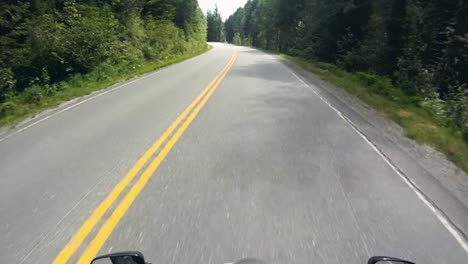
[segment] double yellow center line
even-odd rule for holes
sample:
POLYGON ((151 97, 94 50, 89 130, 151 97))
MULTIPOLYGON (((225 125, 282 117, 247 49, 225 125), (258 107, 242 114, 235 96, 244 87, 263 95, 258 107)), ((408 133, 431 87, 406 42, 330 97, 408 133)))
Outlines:
POLYGON ((160 151, 148 166, 141 176, 122 199, 110 216, 104 223, 78 260, 78 264, 89 264, 99 251, 114 229, 139 194, 141 192, 161 163, 189 126, 204 106, 208 100, 220 84, 234 63, 237 57, 237 52, 234 52, 230 60, 227 64, 216 76, 211 82, 180 115, 163 134, 144 154, 128 172, 125 176, 99 205, 56 257, 53 263, 58 264, 66 263, 78 249, 94 228, 101 220, 104 215, 138 174, 156 152, 162 147, 160 151))

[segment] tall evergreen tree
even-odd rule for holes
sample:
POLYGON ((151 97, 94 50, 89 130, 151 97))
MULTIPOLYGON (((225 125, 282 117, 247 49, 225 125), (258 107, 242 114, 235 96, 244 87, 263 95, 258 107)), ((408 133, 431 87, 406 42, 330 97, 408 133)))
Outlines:
POLYGON ((226 37, 228 42, 253 46, 338 64, 350 71, 366 71, 391 77, 395 84, 408 94, 421 96, 427 100, 442 100, 444 106, 457 124, 468 132, 468 38, 468 0, 373 0, 249 0, 244 7, 239 9, 225 21, 226 37))
POLYGON ((217 6, 215 6, 215 8, 212 12, 210 9, 207 13, 207 40, 210 42, 225 42, 224 24, 218 10, 217 6))

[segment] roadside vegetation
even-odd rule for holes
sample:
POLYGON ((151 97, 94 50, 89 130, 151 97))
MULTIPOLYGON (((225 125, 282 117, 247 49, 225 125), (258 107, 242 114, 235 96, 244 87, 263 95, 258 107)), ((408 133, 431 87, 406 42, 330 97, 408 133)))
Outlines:
POLYGON ((207 15, 207 40, 210 42, 226 42, 224 24, 221 16, 218 10, 217 6, 212 10, 208 10, 207 15))
POLYGON ((289 55, 291 60, 362 99, 365 102, 404 127, 408 136, 421 143, 429 144, 444 153, 460 167, 468 172, 468 1, 410 0, 332 0, 328 1, 314 0, 249 0, 244 7, 240 8, 218 28, 224 28, 226 41, 233 44, 249 46, 289 55))
POLYGON ((155 1, 133 0, 92 0, 86 1, 64 0, 40 0, 36 1, 4 1, 0 3, 0 100, 0 126, 13 123, 23 118, 77 96, 84 95, 115 83, 197 55, 207 50, 206 37, 206 19, 198 6, 197 0, 159 0, 155 1))
POLYGON ((468 172, 468 142, 464 138, 461 129, 449 118, 440 114, 440 109, 418 96, 409 96, 392 84, 390 79, 372 74, 361 72, 348 72, 334 65, 321 62, 312 61, 297 57, 293 57, 286 55, 280 55, 307 70, 317 75, 322 79, 344 89, 349 93, 359 98, 381 114, 391 119, 396 122, 405 129, 407 136, 415 140, 420 143, 429 144, 446 155, 450 159, 461 168, 468 172))

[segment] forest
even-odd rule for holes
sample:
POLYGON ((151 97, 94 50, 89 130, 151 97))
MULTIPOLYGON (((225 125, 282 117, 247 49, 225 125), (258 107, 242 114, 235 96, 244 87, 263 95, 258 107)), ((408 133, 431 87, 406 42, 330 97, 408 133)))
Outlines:
POLYGON ((217 6, 212 10, 208 10, 206 15, 207 19, 207 38, 208 42, 224 42, 226 41, 224 23, 220 14, 217 6))
POLYGON ((196 0, 5 0, 0 3, 0 126, 14 123, 18 120, 75 97, 83 95, 135 76, 200 53, 208 49, 206 41, 217 41, 259 48, 292 56, 317 73, 328 74, 328 79, 339 79, 341 85, 373 107, 387 115, 404 127, 409 135, 417 140, 436 146, 468 171, 468 0, 250 0, 224 21, 216 7, 205 15, 200 9, 196 0), (354 87, 356 83, 370 88, 366 90, 354 87))
POLYGON ((110 84, 120 76, 124 76, 143 68, 149 63, 163 63, 187 54, 194 54, 207 49, 206 40, 206 19, 196 0, 38 0, 26 1, 4 0, 0 4, 0 91, 0 124, 8 123, 9 118, 14 121, 17 116, 23 116, 35 109, 39 110, 52 103, 79 95, 91 86, 110 84), (51 100, 54 96, 59 98, 51 100))
POLYGON ((357 97, 380 114, 395 121, 403 128, 406 135, 420 143, 430 145, 445 154, 461 168, 468 172, 468 1, 460 0, 256 0, 250 0, 222 23, 216 8, 208 14, 208 40, 253 47, 272 52, 317 75, 327 82, 343 89, 357 97))
MULTIPOLYGON (((226 41, 233 44, 251 46, 299 57, 333 64, 350 72, 364 72, 390 78, 392 83, 407 95, 423 99, 418 104, 430 104, 436 113, 462 129, 466 138, 468 134, 468 1, 459 0, 281 0, 249 0, 244 7, 240 8, 224 22, 226 41)), ((214 29, 208 28, 208 34, 214 29)), ((223 41, 222 36, 218 40, 223 41)))

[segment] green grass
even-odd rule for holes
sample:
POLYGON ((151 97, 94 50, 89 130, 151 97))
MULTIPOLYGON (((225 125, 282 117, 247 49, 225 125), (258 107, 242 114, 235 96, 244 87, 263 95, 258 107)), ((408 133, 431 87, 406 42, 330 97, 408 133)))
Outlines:
POLYGON ((192 52, 170 58, 164 61, 148 62, 141 65, 137 68, 129 68, 128 66, 120 65, 114 66, 106 64, 102 65, 90 73, 82 75, 77 74, 64 81, 52 86, 36 86, 13 98, 9 101, 0 105, 0 127, 11 125, 19 122, 38 113, 47 109, 55 107, 62 103, 74 98, 86 95, 98 90, 100 90, 119 82, 127 80, 132 78, 182 61, 201 54, 213 48, 207 45, 206 47, 192 52))
POLYGON ((407 136, 413 139, 419 143, 428 144, 443 153, 458 166, 468 173, 468 143, 464 138, 461 130, 447 120, 443 120, 432 111, 421 104, 422 98, 407 95, 391 84, 390 80, 384 77, 374 75, 365 73, 351 73, 343 70, 334 65, 318 62, 309 61, 304 59, 285 55, 280 56, 293 62, 305 69, 317 75, 323 80, 342 88, 351 94, 359 98, 368 105, 376 110, 381 114, 393 120, 403 127, 407 136))

